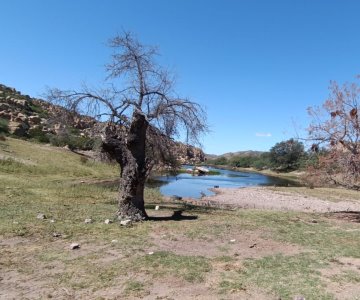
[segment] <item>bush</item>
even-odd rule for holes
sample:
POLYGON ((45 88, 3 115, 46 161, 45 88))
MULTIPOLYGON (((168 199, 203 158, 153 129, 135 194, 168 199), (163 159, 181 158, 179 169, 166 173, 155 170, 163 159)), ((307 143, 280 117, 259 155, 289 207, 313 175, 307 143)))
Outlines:
POLYGON ((8 127, 8 120, 1 118, 0 119, 0 133, 7 134, 9 130, 8 127))
POLYGON ((49 135, 42 130, 42 126, 38 126, 40 127, 30 129, 28 132, 28 135, 30 139, 33 139, 41 143, 49 143, 50 141, 49 135))
POLYGON ((95 140, 91 138, 87 137, 75 136, 73 135, 64 134, 60 135, 53 135, 50 137, 50 141, 51 145, 55 146, 60 147, 68 146, 71 150, 79 149, 80 150, 92 150, 94 146, 95 140))
POLYGON ((212 160, 208 160, 209 165, 210 164, 217 165, 227 165, 228 163, 228 161, 226 157, 220 157, 212 160))
POLYGON ((253 165, 259 160, 259 156, 247 155, 246 156, 242 156, 234 157, 230 160, 230 165, 236 167, 244 168, 248 168, 253 167, 253 165))
POLYGON ((29 102, 29 107, 31 111, 36 113, 38 114, 40 118, 48 118, 49 116, 48 112, 44 110, 43 110, 41 106, 36 105, 30 101, 29 102))
POLYGON ((69 144, 70 149, 91 150, 92 150, 94 146, 94 139, 87 137, 77 137, 73 136, 71 139, 71 144, 69 144))
POLYGON ((299 169, 302 160, 305 155, 304 147, 303 143, 297 141, 293 139, 289 139, 289 140, 278 143, 270 149, 270 154, 269 156, 272 167, 278 171, 286 172, 295 170, 299 169))
POLYGON ((271 166, 270 157, 270 153, 268 152, 264 152, 266 153, 263 153, 259 156, 253 161, 251 166, 256 169, 259 170, 269 169, 271 166))

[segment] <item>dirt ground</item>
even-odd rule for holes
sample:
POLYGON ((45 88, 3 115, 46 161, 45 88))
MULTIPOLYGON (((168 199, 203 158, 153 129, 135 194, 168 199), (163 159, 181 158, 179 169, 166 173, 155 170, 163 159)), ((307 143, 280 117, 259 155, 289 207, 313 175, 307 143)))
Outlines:
POLYGON ((326 200, 326 195, 321 198, 292 193, 281 190, 279 191, 271 189, 267 187, 249 187, 247 188, 220 188, 215 190, 216 195, 202 198, 202 202, 214 205, 223 205, 232 206, 238 208, 263 209, 269 210, 292 211, 319 213, 346 211, 360 211, 360 193, 358 200, 343 198, 336 202, 330 200, 326 200))
MULTIPOLYGON (((203 198, 200 202, 203 206, 230 206, 232 209, 191 208, 170 202, 160 203, 160 210, 147 209, 152 221, 137 224, 127 229, 119 228, 117 224, 105 225, 98 222, 86 226, 74 223, 74 230, 96 227, 90 236, 75 235, 82 248, 74 251, 69 249, 70 239, 65 236, 56 237, 42 236, 48 229, 52 235, 51 227, 32 236, 0 236, 0 299, 157 299, 201 299, 279 299, 279 295, 292 295, 280 299, 292 299, 301 293, 303 277, 309 279, 314 273, 321 284, 313 290, 311 282, 305 282, 307 295, 314 295, 315 299, 360 299, 360 261, 353 249, 358 249, 360 226, 360 203, 353 197, 326 198, 326 192, 321 198, 291 191, 257 187, 237 189, 217 189, 215 196, 203 198), (301 283, 284 291, 279 286, 286 285, 286 271, 301 283), (329 259, 323 267, 307 266, 306 258, 317 263, 329 259), (338 240, 333 244, 340 248, 339 243, 344 243, 343 253, 332 250, 332 239, 338 240), (99 235, 104 225, 112 231, 103 236, 99 235), (276 263, 277 258, 285 263, 276 263), (254 276, 249 281, 246 276, 254 276), (257 266, 253 270, 252 263, 257 266)), ((35 221, 44 225, 49 221, 35 221)), ((66 218, 55 223, 66 222, 66 218)))

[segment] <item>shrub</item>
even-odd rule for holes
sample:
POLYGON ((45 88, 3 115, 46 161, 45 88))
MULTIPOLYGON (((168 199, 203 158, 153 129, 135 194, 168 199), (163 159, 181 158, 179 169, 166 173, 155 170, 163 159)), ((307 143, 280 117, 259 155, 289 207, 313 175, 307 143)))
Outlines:
POLYGON ((268 152, 264 152, 266 153, 263 153, 259 156, 253 161, 251 166, 256 169, 258 170, 269 169, 271 165, 270 158, 270 153, 268 152))
POLYGON ((208 162, 209 164, 218 165, 227 165, 228 163, 228 161, 226 157, 220 157, 218 158, 217 158, 213 160, 209 160, 208 162))
POLYGON ((298 169, 300 166, 301 160, 305 154, 304 147, 303 143, 297 141, 293 139, 289 139, 289 140, 278 143, 270 149, 270 154, 269 158, 273 168, 277 170, 286 172, 298 169))
POLYGON ((64 134, 60 135, 53 135, 50 137, 50 141, 51 145, 59 147, 62 147, 67 146, 72 150, 78 149, 83 150, 91 150, 93 149, 95 140, 91 138, 87 137, 76 136, 67 134, 64 134))
POLYGON ((230 161, 230 165, 233 166, 243 168, 248 168, 252 166, 252 164, 256 159, 256 157, 248 155, 246 156, 233 157, 230 161))
POLYGON ((38 126, 40 127, 30 129, 28 132, 28 134, 29 138, 33 139, 41 143, 49 143, 50 141, 49 135, 42 130, 42 126, 38 126))
POLYGON ((48 118, 49 116, 48 112, 44 110, 43 110, 41 106, 36 105, 30 101, 29 103, 29 107, 31 111, 36 113, 38 114, 40 118, 48 118))
POLYGON ((0 133, 3 133, 7 134, 9 129, 8 128, 8 120, 1 118, 0 119, 0 133))

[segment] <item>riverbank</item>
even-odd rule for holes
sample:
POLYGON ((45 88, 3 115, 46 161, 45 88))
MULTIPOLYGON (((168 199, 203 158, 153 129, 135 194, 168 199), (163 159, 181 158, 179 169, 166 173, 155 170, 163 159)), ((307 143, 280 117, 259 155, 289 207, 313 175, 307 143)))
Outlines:
POLYGON ((323 188, 311 189, 304 187, 248 187, 246 188, 226 188, 214 189, 216 195, 202 198, 201 202, 216 206, 230 206, 236 208, 246 208, 285 211, 313 212, 318 213, 341 211, 360 211, 360 194, 356 191, 352 191, 343 189, 329 188, 323 188))
POLYGON ((219 169, 235 171, 249 173, 256 173, 273 177, 285 179, 295 181, 299 183, 303 182, 302 181, 301 177, 304 176, 305 172, 303 171, 295 171, 284 173, 286 172, 276 172, 269 169, 260 170, 253 168, 248 168, 234 167, 223 165, 212 165, 210 164, 206 166, 208 166, 219 169))

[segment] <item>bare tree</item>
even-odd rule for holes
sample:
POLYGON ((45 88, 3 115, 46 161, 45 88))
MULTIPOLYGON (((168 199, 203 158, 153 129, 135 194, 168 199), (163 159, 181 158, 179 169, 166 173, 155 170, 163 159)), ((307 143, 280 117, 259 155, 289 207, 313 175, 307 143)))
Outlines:
POLYGON ((315 142, 312 148, 315 152, 319 150, 321 145, 325 146, 326 151, 322 151, 318 161, 317 170, 322 177, 338 185, 354 189, 360 189, 360 141, 359 104, 360 89, 359 85, 355 83, 339 86, 336 82, 332 82, 330 88, 330 96, 321 107, 309 108, 308 111, 312 118, 312 122, 308 130, 310 140, 315 142))
POLYGON ((109 44, 114 50, 110 64, 106 65, 108 88, 94 90, 85 86, 79 91, 62 91, 55 89, 49 90, 48 97, 49 101, 55 101, 74 111, 80 111, 86 109, 84 113, 93 115, 103 120, 107 119, 107 126, 102 132, 103 150, 116 160, 120 166, 119 208, 118 213, 119 218, 129 218, 136 221, 148 218, 144 206, 144 189, 145 181, 152 167, 161 161, 173 164, 174 160, 171 155, 172 138, 181 135, 186 135, 187 142, 197 143, 199 136, 207 131, 205 111, 196 103, 184 98, 178 97, 174 90, 174 81, 169 72, 157 64, 155 59, 158 54, 155 48, 141 44, 132 34, 126 32, 111 39, 109 44), (121 90, 117 86, 122 86, 121 90))

